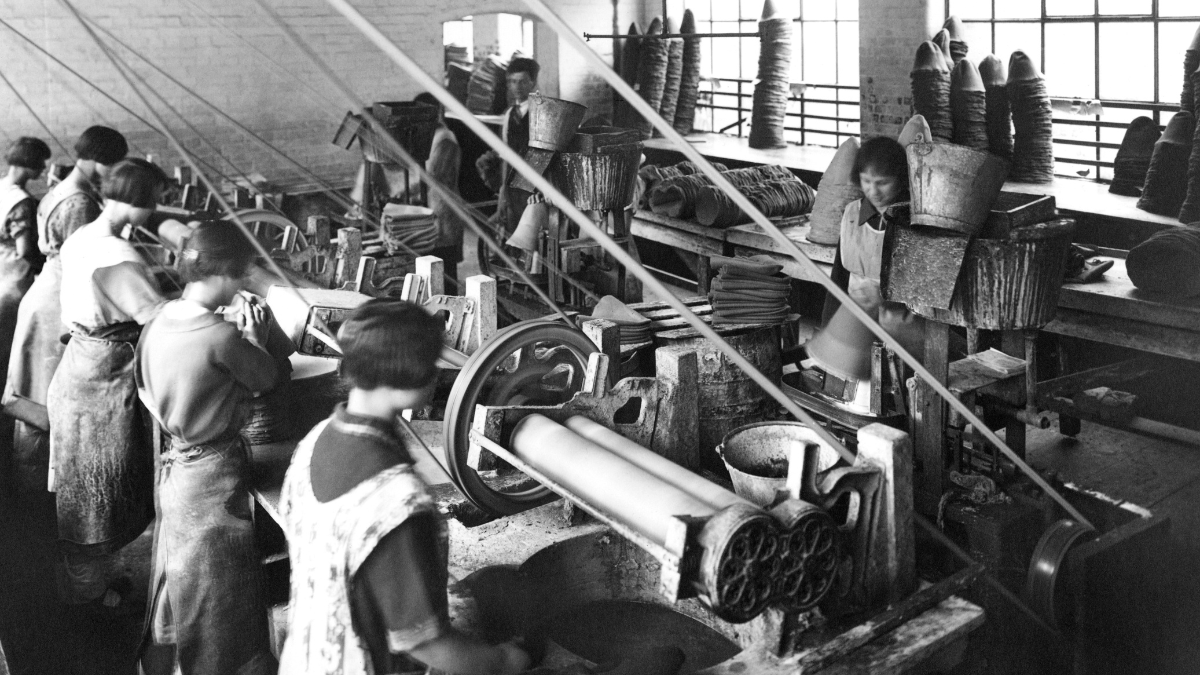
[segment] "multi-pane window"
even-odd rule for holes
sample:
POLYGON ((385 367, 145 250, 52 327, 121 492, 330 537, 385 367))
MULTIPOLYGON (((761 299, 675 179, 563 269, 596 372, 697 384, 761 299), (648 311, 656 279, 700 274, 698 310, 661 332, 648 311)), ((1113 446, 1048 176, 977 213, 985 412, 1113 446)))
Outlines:
MULTIPOLYGON (((785 138, 794 143, 835 146, 847 137, 860 134, 858 0, 777 0, 776 7, 794 19, 791 70, 792 94, 787 113, 785 138)), ((678 20, 685 8, 694 11, 698 33, 742 33, 749 37, 714 37, 701 39, 702 71, 701 97, 696 123, 698 129, 743 136, 749 135, 754 80, 757 75, 760 42, 756 34, 763 5, 763 0, 676 0, 667 2, 667 11, 678 20)))
POLYGON ((946 0, 946 11, 963 19, 971 59, 977 63, 989 51, 1005 61, 1014 50, 1023 50, 1042 68, 1054 106, 1054 150, 1057 174, 1111 180, 1113 160, 1129 123, 1138 116, 1149 116, 1163 126, 1178 108, 1183 79, 1183 57, 1200 22, 1200 0, 946 0), (1099 101, 1099 106, 1076 106, 1076 102, 1099 101))

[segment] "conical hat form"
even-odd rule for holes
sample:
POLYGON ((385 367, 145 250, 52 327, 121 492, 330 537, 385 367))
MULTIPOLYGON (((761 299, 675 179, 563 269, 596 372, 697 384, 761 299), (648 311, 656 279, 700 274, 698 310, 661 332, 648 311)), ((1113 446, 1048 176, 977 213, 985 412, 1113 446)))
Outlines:
POLYGON ((820 185, 845 184, 858 184, 858 177, 851 175, 860 145, 858 138, 850 137, 840 145, 820 181, 820 185))
POLYGON ((945 60, 939 47, 930 41, 925 41, 919 46, 915 56, 913 70, 916 71, 938 71, 949 72, 945 60))
POLYGON ((952 90, 984 92, 985 90, 984 84, 979 71, 973 63, 967 59, 962 59, 954 68, 952 72, 952 90))
POLYGON ((654 34, 658 34, 662 32, 663 24, 662 17, 656 16, 652 21, 646 31, 646 35, 654 34))
POLYGON ((536 251, 540 233, 547 228, 549 219, 548 205, 543 201, 527 205, 516 229, 506 242, 507 245, 530 251, 536 251))
POLYGON ((1171 118, 1158 142, 1184 146, 1190 146, 1193 141, 1194 120, 1191 113, 1184 111, 1179 111, 1171 118))
POLYGON ((774 0, 765 0, 760 18, 760 21, 764 20, 784 18, 791 18, 782 12, 777 6, 774 0))
POLYGON ((1198 27, 1196 32, 1190 45, 1188 49, 1196 51, 1200 51, 1200 27, 1198 27))
POLYGON ((943 29, 948 33, 950 40, 959 41, 964 41, 964 29, 961 20, 956 16, 951 15, 943 25, 943 29))
POLYGON ((839 378, 851 380, 864 380, 870 378, 871 348, 875 338, 874 334, 843 305, 839 307, 826 326, 822 328, 806 346, 807 353, 820 367, 839 378))
POLYGON ((950 47, 950 36, 947 30, 942 29, 933 37, 932 42, 939 47, 946 63, 949 64, 953 62, 950 47))
POLYGON ((932 133, 924 115, 913 115, 902 130, 897 140, 902 147, 906 147, 917 142, 931 142, 932 138, 932 133))
POLYGON ((988 54, 980 62, 978 68, 979 73, 983 81, 986 86, 1002 86, 1006 84, 1008 79, 1008 71, 1005 63, 992 54, 988 54))
POLYGON ((678 34, 679 32, 678 27, 674 18, 669 16, 666 21, 665 26, 663 32, 665 34, 678 34))
POLYGON ((1029 81, 1042 79, 1042 75, 1030 57, 1024 51, 1016 51, 1011 54, 1009 65, 1009 75, 1008 82, 1023 81, 1029 81))

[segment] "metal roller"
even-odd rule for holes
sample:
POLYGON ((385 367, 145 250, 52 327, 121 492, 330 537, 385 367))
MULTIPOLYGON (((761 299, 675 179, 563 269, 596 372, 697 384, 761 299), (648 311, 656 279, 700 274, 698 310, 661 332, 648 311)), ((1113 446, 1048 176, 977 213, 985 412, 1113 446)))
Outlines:
POLYGON ((1085 537, 1095 536, 1096 531, 1091 527, 1070 519, 1061 519, 1050 526, 1040 539, 1034 550, 1028 573, 1025 596, 1032 609, 1053 628, 1060 629, 1069 626, 1073 620, 1069 605, 1068 584, 1063 580, 1064 562, 1069 551, 1085 537))

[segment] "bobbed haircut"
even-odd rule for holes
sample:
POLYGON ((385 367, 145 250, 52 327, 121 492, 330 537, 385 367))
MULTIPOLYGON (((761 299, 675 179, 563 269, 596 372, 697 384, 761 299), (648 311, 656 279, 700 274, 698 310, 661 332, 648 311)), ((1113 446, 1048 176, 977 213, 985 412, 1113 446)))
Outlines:
POLYGON ((869 139, 862 143, 856 157, 853 169, 853 174, 856 178, 869 168, 877 174, 892 176, 898 179, 906 192, 909 183, 907 158, 905 149, 894 139, 882 136, 869 139))
POLYGON ((536 81, 540 72, 540 65, 533 59, 525 57, 517 57, 512 59, 506 69, 506 75, 518 73, 528 73, 531 79, 536 81))
POLYGON ((124 136, 119 132, 108 127, 98 125, 87 128, 77 141, 74 148, 78 160, 91 160, 106 165, 112 165, 124 159, 128 151, 128 145, 124 136))
POLYGON ((413 102, 426 104, 429 105, 434 106, 441 111, 444 107, 440 101, 432 94, 428 92, 421 92, 414 97, 413 102))
POLYGON ((222 220, 211 219, 200 222, 189 235, 180 254, 179 270, 185 282, 199 281, 208 277, 221 276, 233 278, 244 277, 255 257, 255 250, 235 223, 222 220))
POLYGON ((432 315, 416 304, 396 299, 373 299, 354 309, 339 328, 337 339, 343 354, 341 373, 351 386, 367 390, 383 387, 399 389, 420 389, 433 382, 437 374, 436 362, 442 349, 443 321, 432 315))
POLYGON ((106 199, 124 203, 141 208, 152 208, 168 182, 166 174, 157 166, 149 161, 138 158, 130 158, 118 162, 103 180, 101 187, 101 195, 106 199))
POLYGON ((53 156, 49 146, 38 137, 20 137, 10 145, 5 154, 5 161, 10 166, 15 166, 37 171, 44 169, 47 161, 53 156))

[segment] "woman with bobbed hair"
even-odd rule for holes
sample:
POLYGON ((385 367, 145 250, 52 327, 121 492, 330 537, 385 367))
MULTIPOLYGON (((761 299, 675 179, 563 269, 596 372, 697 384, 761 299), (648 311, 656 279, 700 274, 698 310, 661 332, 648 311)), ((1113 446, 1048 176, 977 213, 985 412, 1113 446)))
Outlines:
POLYGON ((63 323, 70 329, 70 338, 47 392, 51 458, 50 481, 56 494, 59 543, 64 560, 64 600, 70 603, 102 602, 107 607, 118 605, 123 588, 107 579, 107 558, 141 534, 153 519, 154 461, 149 430, 138 396, 134 379, 135 347, 142 328, 165 300, 149 268, 131 243, 121 237, 126 228, 143 226, 151 215, 168 181, 161 169, 143 159, 127 159, 115 165, 105 176, 100 190, 105 202, 99 217, 70 236, 61 248, 62 276, 60 298, 63 323))
POLYGON ((35 231, 38 249, 45 259, 42 269, 19 304, 10 354, 4 362, 7 372, 2 400, 3 412, 17 421, 13 439, 19 489, 32 494, 46 488, 49 456, 49 425, 46 407, 46 392, 64 349, 60 339, 68 330, 62 325, 59 292, 62 267, 59 258, 59 248, 70 234, 101 216, 102 199, 98 191, 101 177, 126 155, 129 146, 120 132, 104 126, 93 126, 83 132, 74 146, 76 158, 74 169, 48 192, 37 206, 35 231))

